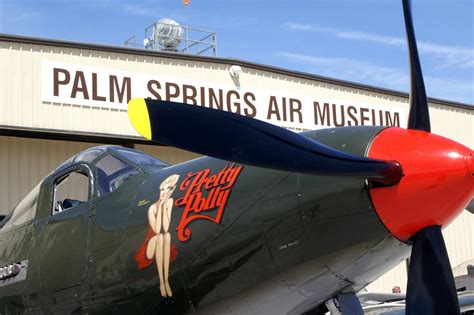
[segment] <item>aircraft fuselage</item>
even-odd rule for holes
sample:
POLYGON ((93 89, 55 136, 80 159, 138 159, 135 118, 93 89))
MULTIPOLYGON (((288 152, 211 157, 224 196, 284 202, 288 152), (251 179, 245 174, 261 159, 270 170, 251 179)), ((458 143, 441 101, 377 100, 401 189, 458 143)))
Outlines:
MULTIPOLYGON (((357 291, 409 256, 410 246, 395 239, 382 224, 372 206, 366 180, 327 176, 306 175, 260 168, 204 157, 162 169, 150 169, 133 177, 117 190, 105 196, 93 198, 87 203, 55 215, 50 215, 52 190, 48 177, 43 181, 36 218, 32 223, 0 231, 0 266, 21 262, 25 265, 18 276, 0 282, 0 312, 66 312, 81 311, 100 312, 104 311, 150 313, 157 312, 182 313, 192 310, 208 313, 244 312, 267 313, 301 313, 309 310, 341 291, 357 291), (169 291, 164 284, 167 279, 173 298, 161 298, 169 291)), ((331 147, 360 156, 365 155, 372 139, 383 127, 329 129, 309 132, 305 135, 331 147)))

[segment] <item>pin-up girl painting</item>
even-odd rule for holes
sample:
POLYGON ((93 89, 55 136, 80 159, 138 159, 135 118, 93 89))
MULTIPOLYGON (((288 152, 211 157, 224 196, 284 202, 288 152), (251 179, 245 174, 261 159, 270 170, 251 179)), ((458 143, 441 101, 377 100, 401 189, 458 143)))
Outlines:
POLYGON ((137 268, 141 269, 151 264, 153 258, 155 259, 159 277, 160 285, 160 291, 162 298, 165 303, 171 303, 174 301, 173 294, 168 281, 170 260, 172 260, 177 253, 171 249, 171 236, 169 232, 170 223, 174 200, 170 197, 176 188, 179 177, 179 175, 175 174, 168 177, 161 183, 159 199, 148 208, 148 222, 150 229, 145 242, 137 252, 135 258, 139 264, 137 268), (146 245, 145 255, 146 261, 142 256, 146 245))

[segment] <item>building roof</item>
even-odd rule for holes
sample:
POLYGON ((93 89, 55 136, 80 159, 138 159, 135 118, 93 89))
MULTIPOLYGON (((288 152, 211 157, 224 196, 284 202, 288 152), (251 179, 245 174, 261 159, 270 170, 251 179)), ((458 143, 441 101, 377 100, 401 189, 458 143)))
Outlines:
MULTIPOLYGON (((75 42, 62 40, 41 38, 0 33, 0 41, 23 43, 32 44, 71 48, 83 49, 121 53, 177 59, 234 65, 291 76, 305 79, 314 80, 327 83, 374 92, 382 93, 394 96, 408 98, 408 93, 398 91, 359 83, 336 79, 318 75, 272 66, 264 65, 252 62, 231 58, 214 57, 198 55, 175 53, 157 51, 119 46, 108 45, 89 43, 75 42)), ((444 105, 471 110, 474 110, 474 106, 469 104, 429 97, 429 102, 444 105)))

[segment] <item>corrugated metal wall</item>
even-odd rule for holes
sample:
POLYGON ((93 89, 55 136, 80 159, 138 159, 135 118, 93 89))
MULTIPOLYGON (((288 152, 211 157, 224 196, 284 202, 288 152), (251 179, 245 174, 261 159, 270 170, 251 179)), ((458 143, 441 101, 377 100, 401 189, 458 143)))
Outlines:
MULTIPOLYGON (((42 102, 41 90, 41 61, 47 61, 131 72, 139 74, 162 74, 180 80, 204 81, 208 84, 217 84, 229 86, 236 89, 265 90, 311 96, 317 95, 319 99, 349 101, 360 104, 368 104, 393 107, 406 111, 408 107, 407 98, 329 83, 301 78, 274 72, 244 67, 237 84, 228 73, 230 65, 213 62, 172 59, 160 56, 143 56, 132 53, 123 53, 73 48, 0 41, 0 61, 9 61, 0 63, 0 98, 5 106, 0 106, 0 125, 43 128, 81 132, 91 132, 118 135, 139 136, 128 122, 126 111, 113 109, 99 108, 74 104, 42 102)), ((265 112, 269 104, 261 103, 256 106, 265 112)))
MULTIPOLYGON (((474 259, 474 215, 466 211, 464 211, 461 215, 444 230, 443 234, 446 244, 452 268, 454 268, 470 260, 474 259)), ((369 291, 378 292, 391 292, 392 286, 399 286, 404 294, 406 292, 407 278, 406 262, 402 262, 397 266, 379 278, 379 279, 368 286, 369 291)), ((466 269, 459 269, 455 276, 466 274, 466 269)))
POLYGON ((91 143, 59 141, 0 136, 0 174, 2 174, 2 180, 0 180, 0 213, 4 214, 9 212, 37 183, 52 171, 60 164, 76 153, 98 144, 91 143))

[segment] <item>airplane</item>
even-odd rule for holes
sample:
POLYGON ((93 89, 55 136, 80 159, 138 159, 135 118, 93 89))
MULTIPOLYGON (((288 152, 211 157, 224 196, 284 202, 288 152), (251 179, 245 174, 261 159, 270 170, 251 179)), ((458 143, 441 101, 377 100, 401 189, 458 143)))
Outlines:
POLYGON ((408 128, 369 126, 342 127, 297 133, 251 118, 198 106, 148 99, 131 99, 127 111, 132 124, 146 139, 205 155, 200 158, 172 166, 136 150, 111 146, 94 147, 71 157, 38 184, 0 223, 0 314, 101 313, 176 314, 193 312, 199 314, 323 314, 329 309, 345 314, 363 314, 355 293, 410 256, 405 314, 459 314, 459 305, 452 272, 441 232, 474 198, 474 151, 458 143, 431 133, 428 106, 414 33, 409 0, 403 0, 411 69, 410 109, 408 128))

